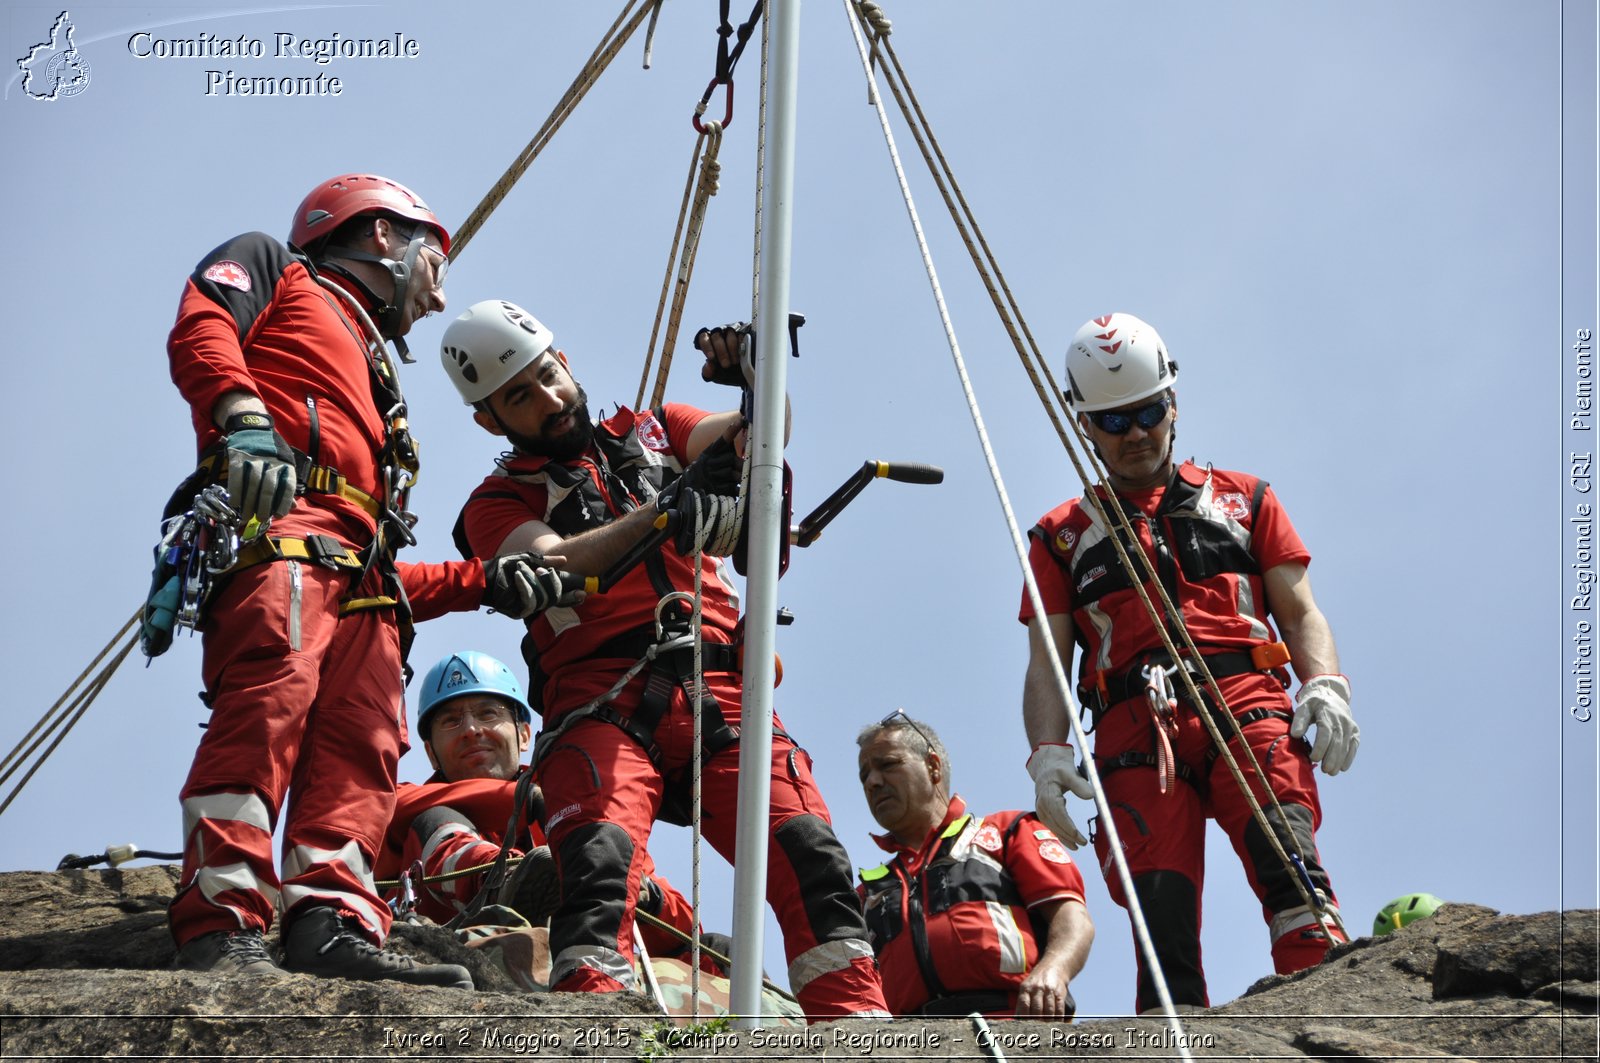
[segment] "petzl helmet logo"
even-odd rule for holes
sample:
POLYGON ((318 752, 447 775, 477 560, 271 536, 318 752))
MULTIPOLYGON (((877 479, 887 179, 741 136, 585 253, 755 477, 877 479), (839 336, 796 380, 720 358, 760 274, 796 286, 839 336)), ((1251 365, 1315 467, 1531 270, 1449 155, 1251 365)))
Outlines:
POLYGON ((22 90, 30 98, 47 102, 80 94, 89 86, 91 67, 76 47, 73 38, 75 28, 68 11, 63 10, 52 25, 48 39, 31 47, 27 53, 15 62, 22 73, 22 90))

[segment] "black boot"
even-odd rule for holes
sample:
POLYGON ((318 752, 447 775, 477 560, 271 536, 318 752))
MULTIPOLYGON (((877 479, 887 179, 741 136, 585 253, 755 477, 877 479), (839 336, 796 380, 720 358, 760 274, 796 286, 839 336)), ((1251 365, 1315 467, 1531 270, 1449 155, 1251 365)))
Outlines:
POLYGON ((499 902, 509 905, 535 927, 545 925, 561 900, 560 885, 553 856, 548 846, 541 846, 527 852, 501 889, 501 896, 510 899, 499 902))
POLYGON ((465 989, 473 989, 472 977, 465 967, 452 964, 420 964, 414 959, 375 946, 355 930, 360 925, 330 907, 313 907, 297 915, 284 936, 287 970, 320 976, 368 980, 393 980, 409 984, 465 989))
POLYGON ((175 966, 182 969, 276 979, 285 978, 285 972, 274 963, 266 947, 262 933, 258 930, 214 931, 201 935, 184 944, 177 952, 175 966))

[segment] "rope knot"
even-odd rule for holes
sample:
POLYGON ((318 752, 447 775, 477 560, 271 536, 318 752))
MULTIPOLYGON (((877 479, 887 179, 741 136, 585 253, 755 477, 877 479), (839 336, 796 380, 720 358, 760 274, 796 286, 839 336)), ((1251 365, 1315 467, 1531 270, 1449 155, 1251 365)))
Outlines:
POLYGON ((872 0, 860 0, 859 7, 863 17, 879 37, 888 37, 892 31, 892 22, 883 11, 880 5, 872 0))

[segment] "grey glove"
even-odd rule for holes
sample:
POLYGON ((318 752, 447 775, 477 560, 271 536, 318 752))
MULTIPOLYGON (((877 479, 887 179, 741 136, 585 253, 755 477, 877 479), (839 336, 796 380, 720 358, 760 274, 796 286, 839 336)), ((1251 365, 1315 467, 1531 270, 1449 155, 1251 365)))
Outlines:
POLYGON ((1065 794, 1069 792, 1085 800, 1092 800, 1094 795, 1092 783, 1078 768, 1074 759, 1072 746, 1064 743, 1040 743, 1027 761, 1026 768, 1036 787, 1036 812, 1040 820, 1070 849, 1078 849, 1088 841, 1066 811, 1065 794))
POLYGON ((483 604, 498 612, 520 619, 531 618, 554 606, 571 606, 583 600, 583 591, 576 586, 568 586, 574 579, 563 580, 561 572, 544 566, 545 557, 536 551, 499 557, 483 561, 486 583, 483 604))
POLYGON ((1303 738, 1313 724, 1317 729, 1316 739, 1310 752, 1310 761, 1321 764, 1325 774, 1332 776, 1350 768, 1360 744, 1360 731, 1351 714, 1349 681, 1343 676, 1336 674, 1319 674, 1304 680, 1297 695, 1290 731, 1292 738, 1303 738))
POLYGON ((271 416, 264 413, 233 413, 224 424, 228 495, 232 506, 246 523, 253 517, 262 523, 287 515, 293 506, 297 485, 294 453, 275 428, 271 416))

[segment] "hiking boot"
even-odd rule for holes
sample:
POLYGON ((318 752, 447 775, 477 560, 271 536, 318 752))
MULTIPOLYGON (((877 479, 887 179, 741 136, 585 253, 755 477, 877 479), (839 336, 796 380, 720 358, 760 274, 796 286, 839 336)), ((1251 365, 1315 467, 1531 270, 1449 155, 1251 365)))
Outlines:
POLYGON ((286 974, 273 960, 268 951, 261 930, 210 931, 197 937, 179 947, 174 966, 181 969, 275 979, 282 979, 286 974))
POLYGON ((467 968, 452 964, 421 964, 412 958, 375 946, 357 932, 358 923, 329 907, 314 907, 298 915, 285 934, 285 965, 288 970, 317 976, 369 980, 393 980, 407 984, 472 989, 473 983, 467 968))
POLYGON ((507 880, 501 892, 508 899, 500 903, 506 903, 526 919, 532 927, 544 926, 559 905, 561 896, 560 883, 552 853, 548 846, 541 846, 527 852, 507 880))

